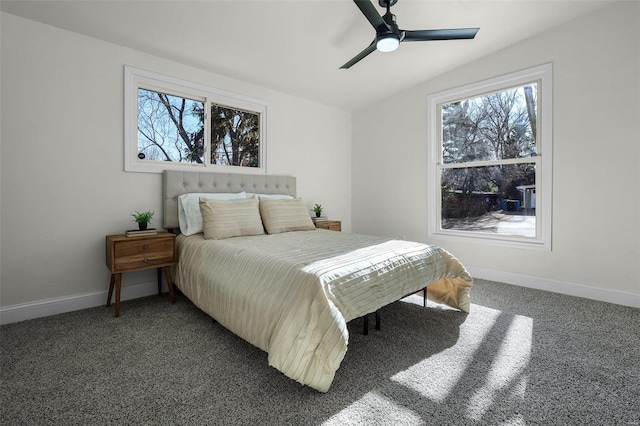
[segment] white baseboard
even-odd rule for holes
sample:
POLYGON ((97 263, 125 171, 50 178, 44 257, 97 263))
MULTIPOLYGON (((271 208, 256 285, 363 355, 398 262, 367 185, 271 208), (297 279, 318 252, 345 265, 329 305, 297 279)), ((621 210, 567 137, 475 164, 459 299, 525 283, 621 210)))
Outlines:
POLYGON ((473 277, 510 284, 568 295, 633 307, 640 308, 640 293, 634 293, 589 286, 545 278, 529 276, 518 274, 475 267, 470 266, 466 266, 467 270, 473 277))
MULTIPOLYGON (((106 305, 108 290, 96 292, 87 293, 14 305, 5 307, 0 307, 0 324, 5 324, 64 313, 94 307, 102 305, 106 305)), ((157 282, 153 281, 129 286, 123 286, 121 290, 121 301, 143 297, 157 294, 157 282)), ((163 292, 168 291, 166 283, 163 283, 163 292)), ((115 294, 111 308, 112 310, 115 298, 115 294)))

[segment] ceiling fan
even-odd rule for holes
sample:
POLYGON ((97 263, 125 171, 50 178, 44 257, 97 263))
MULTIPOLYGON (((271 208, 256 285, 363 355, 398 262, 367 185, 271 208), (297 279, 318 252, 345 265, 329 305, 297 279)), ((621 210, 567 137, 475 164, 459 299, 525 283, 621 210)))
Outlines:
POLYGON ((384 52, 389 52, 397 49, 400 43, 404 41, 423 41, 440 40, 473 39, 480 28, 441 29, 431 30, 403 30, 398 27, 395 16, 391 13, 390 9, 398 0, 378 0, 380 6, 386 8, 386 13, 380 16, 370 0, 353 0, 377 32, 374 41, 366 48, 352 59, 343 65, 340 69, 347 69, 354 65, 374 51, 377 50, 384 52))

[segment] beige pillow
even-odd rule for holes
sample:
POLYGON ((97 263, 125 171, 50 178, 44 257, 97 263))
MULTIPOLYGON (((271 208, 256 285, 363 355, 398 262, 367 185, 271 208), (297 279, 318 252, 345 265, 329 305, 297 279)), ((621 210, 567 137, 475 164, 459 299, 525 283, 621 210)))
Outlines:
POLYGON ((268 234, 274 234, 291 231, 311 230, 316 229, 307 210, 301 198, 292 199, 288 200, 284 199, 278 199, 260 198, 259 208, 264 226, 268 234))
POLYGON ((258 206, 258 200, 254 198, 237 199, 227 200, 215 200, 202 197, 199 201, 199 205, 203 221, 204 238, 218 240, 232 237, 258 235, 264 234, 264 229, 260 217, 258 206))

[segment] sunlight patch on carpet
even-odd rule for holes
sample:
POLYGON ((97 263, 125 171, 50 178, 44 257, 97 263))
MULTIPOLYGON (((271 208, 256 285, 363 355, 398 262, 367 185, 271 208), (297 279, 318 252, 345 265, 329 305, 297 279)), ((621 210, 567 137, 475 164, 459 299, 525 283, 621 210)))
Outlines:
POLYGON ((481 420, 484 414, 496 403, 500 403, 509 398, 524 398, 528 379, 525 372, 531 357, 533 322, 533 318, 515 315, 499 349, 495 356, 483 386, 477 390, 469 402, 467 409, 467 417, 474 420, 481 420))
POLYGON ((424 425, 424 421, 413 411, 409 408, 398 404, 375 391, 371 391, 323 423, 323 425, 368 424, 372 425, 379 424, 418 425, 424 425))
POLYGON ((460 334, 457 344, 425 359, 407 369, 392 376, 391 380, 409 388, 435 402, 442 403, 448 398, 460 381, 464 379, 464 374, 473 360, 475 353, 482 344, 485 338, 491 331, 497 319, 500 315, 500 311, 484 307, 474 307, 474 315, 480 315, 484 318, 474 329, 460 334))

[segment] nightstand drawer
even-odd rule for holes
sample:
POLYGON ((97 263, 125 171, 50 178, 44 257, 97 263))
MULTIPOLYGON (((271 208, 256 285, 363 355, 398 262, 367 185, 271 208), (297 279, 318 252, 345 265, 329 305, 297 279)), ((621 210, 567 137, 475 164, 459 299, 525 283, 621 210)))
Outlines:
POLYGON ((165 238, 159 239, 155 239, 137 239, 126 241, 119 241, 115 243, 114 252, 117 259, 121 257, 126 257, 134 255, 145 255, 147 254, 152 255, 158 253, 169 253, 169 256, 173 251, 173 238, 165 238))
POLYGON ((138 254, 127 256, 123 256, 115 258, 115 271, 125 271, 135 269, 141 269, 155 267, 174 262, 173 251, 170 249, 166 251, 155 251, 144 254, 138 254))
POLYGON ((341 221, 331 220, 325 220, 323 221, 315 221, 315 224, 316 228, 331 230, 336 231, 341 231, 341 221))

